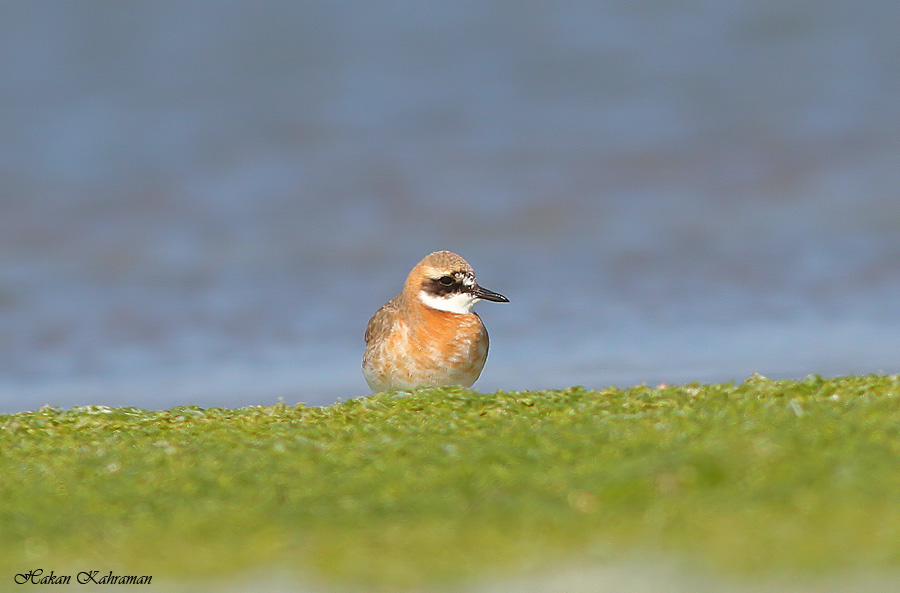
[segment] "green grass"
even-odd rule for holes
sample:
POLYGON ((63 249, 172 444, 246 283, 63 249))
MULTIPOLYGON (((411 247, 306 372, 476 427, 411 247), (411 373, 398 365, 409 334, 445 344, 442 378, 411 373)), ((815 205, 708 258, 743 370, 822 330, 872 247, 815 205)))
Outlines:
POLYGON ((154 582, 235 575, 274 567, 323 581, 392 591, 461 581, 556 558, 587 558, 598 563, 645 556, 675 558, 694 569, 712 569, 737 578, 787 574, 824 574, 893 569, 900 566, 900 376, 774 381, 757 376, 742 384, 673 386, 480 394, 461 389, 428 389, 406 394, 381 394, 321 408, 283 405, 229 409, 177 408, 165 411, 91 407, 0 415, 0 576, 38 568, 63 572, 72 566, 154 575, 154 582))

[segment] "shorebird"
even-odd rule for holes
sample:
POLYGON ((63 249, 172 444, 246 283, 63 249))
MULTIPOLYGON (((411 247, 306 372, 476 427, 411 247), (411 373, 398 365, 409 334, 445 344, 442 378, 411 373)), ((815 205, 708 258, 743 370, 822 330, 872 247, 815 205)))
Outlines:
POLYGON ((381 307, 369 321, 365 335, 366 346, 362 367, 368 385, 375 392, 396 389, 410 389, 415 387, 457 385, 469 388, 481 374, 488 352, 488 333, 480 318, 472 309, 479 300, 509 302, 505 296, 477 285, 472 267, 460 255, 447 251, 437 251, 426 256, 411 270, 400 294, 381 307))

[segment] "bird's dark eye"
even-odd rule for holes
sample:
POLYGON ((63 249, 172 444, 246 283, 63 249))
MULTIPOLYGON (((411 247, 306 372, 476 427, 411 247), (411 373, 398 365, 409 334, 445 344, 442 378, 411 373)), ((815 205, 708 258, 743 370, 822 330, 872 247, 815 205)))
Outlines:
POLYGON ((454 282, 454 278, 451 276, 447 275, 442 277, 439 280, 440 284, 444 286, 451 286, 454 282))

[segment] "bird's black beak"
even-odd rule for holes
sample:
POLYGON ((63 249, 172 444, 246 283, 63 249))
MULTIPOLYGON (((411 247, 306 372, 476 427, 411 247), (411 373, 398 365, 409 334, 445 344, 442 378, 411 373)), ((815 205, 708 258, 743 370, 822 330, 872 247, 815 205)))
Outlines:
POLYGON ((481 287, 481 286, 476 285, 472 293, 476 298, 496 302, 509 302, 509 299, 503 295, 481 287))

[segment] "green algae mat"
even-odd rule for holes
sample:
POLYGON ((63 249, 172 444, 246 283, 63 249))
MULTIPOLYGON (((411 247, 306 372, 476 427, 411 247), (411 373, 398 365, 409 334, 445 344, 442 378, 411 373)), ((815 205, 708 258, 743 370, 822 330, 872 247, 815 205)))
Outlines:
POLYGON ((750 579, 783 574, 822 574, 893 570, 900 566, 900 376, 876 376, 777 382, 757 375, 742 384, 669 386, 480 394, 462 389, 432 389, 375 395, 322 408, 284 405, 230 409, 177 408, 164 411, 91 407, 0 415, 0 583, 34 569, 68 575, 90 568, 105 574, 153 575, 153 583, 229 578, 269 569, 296 575, 297 580, 387 591, 442 586, 574 557, 601 563, 645 557, 674 558, 688 569, 750 579))

